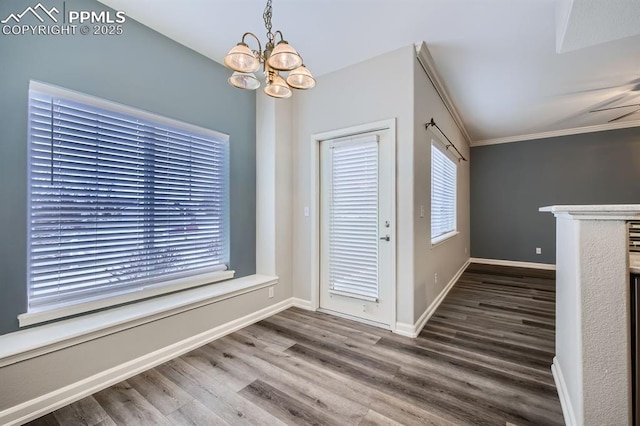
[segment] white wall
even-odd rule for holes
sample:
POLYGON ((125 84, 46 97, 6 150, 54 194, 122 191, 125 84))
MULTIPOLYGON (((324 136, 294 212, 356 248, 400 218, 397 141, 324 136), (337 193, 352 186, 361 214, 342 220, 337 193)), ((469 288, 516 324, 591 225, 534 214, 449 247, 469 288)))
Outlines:
POLYGON ((293 186, 292 174, 293 140, 292 99, 272 99, 260 91, 256 95, 256 162, 256 172, 257 176, 256 193, 258 211, 256 217, 256 270, 265 275, 275 275, 279 277, 279 284, 275 291, 292 297, 292 247, 293 237, 292 214, 293 186))
POLYGON ((316 269, 312 264, 318 260, 312 258, 312 220, 303 215, 304 207, 313 205, 312 199, 315 195, 314 178, 312 168, 311 136, 315 134, 388 119, 396 117, 397 183, 397 296, 398 321, 411 323, 413 318, 413 189, 413 59, 415 55, 412 45, 320 77, 316 88, 307 92, 296 92, 294 96, 295 146, 294 159, 294 256, 293 289, 294 297, 312 301, 311 287, 312 275, 316 269))
POLYGON ((414 317, 412 322, 416 322, 443 290, 469 258, 470 236, 470 149, 464 138, 414 54, 413 64, 414 74, 414 125, 413 202, 412 215, 414 226, 414 277, 415 281, 414 298, 414 317), (458 162, 457 183, 457 228, 459 234, 435 246, 431 245, 430 213, 431 209, 431 135, 437 135, 443 142, 447 143, 443 136, 432 127, 425 131, 425 124, 432 118, 447 136, 469 161, 458 162), (424 206, 425 214, 424 218, 420 218, 420 206, 424 206), (438 276, 436 284, 435 276, 436 272, 438 276))
MULTIPOLYGON (((583 361, 581 323, 582 314, 581 310, 579 269, 578 265, 579 241, 577 237, 580 223, 571 219, 557 217, 556 235, 557 246, 556 253, 556 282, 562 284, 556 286, 556 356, 554 360, 557 369, 560 369, 567 392, 570 396, 564 403, 571 405, 564 410, 569 410, 575 418, 576 424, 583 424, 583 361)), ((566 423, 571 424, 571 420, 566 423)))
POLYGON ((294 253, 293 292, 295 297, 311 301, 311 274, 317 273, 311 253, 312 221, 303 215, 304 207, 313 205, 312 199, 315 195, 311 165, 312 157, 310 138, 314 134, 392 118, 397 120, 396 150, 397 278, 397 322, 413 326, 468 259, 469 237, 469 162, 459 163, 458 180, 458 225, 459 235, 435 247, 430 246, 430 139, 423 125, 432 117, 468 159, 469 149, 460 132, 417 60, 414 46, 408 46, 318 78, 318 88, 304 93, 297 93, 294 102, 295 139, 294 182, 294 253), (420 218, 420 205, 425 208, 425 218, 420 218), (438 283, 434 279, 434 273, 438 273, 438 283))

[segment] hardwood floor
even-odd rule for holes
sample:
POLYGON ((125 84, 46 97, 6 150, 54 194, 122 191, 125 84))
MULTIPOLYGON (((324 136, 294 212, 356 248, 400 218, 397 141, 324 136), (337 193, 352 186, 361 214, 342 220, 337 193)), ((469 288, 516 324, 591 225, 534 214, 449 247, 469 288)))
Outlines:
POLYGON ((564 425, 559 401, 550 370, 554 351, 555 285, 553 272, 472 264, 464 273, 417 339, 409 339, 373 327, 320 313, 291 309, 232 334, 36 420, 30 425, 208 425, 245 424, 268 425, 564 425))

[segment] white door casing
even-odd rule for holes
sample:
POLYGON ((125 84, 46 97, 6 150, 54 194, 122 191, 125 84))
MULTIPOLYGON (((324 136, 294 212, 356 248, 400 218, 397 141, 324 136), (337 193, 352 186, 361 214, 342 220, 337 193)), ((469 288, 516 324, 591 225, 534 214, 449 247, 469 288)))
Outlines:
POLYGON ((395 184, 395 148, 393 126, 383 128, 373 128, 368 131, 335 133, 337 137, 320 141, 319 200, 320 225, 319 308, 330 313, 349 317, 391 329, 395 327, 395 216, 394 212, 395 184))

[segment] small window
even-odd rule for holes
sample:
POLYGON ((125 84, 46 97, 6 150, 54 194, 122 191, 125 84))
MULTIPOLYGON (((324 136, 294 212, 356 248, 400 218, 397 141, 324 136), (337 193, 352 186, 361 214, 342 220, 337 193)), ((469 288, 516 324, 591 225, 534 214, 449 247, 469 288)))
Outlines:
POLYGON ((431 155, 431 240, 432 244, 439 242, 453 235, 456 231, 456 183, 457 165, 448 155, 444 146, 439 141, 432 141, 431 155))
POLYGON ((106 299, 105 306, 113 304, 114 298, 126 295, 135 299, 145 297, 145 291, 172 284, 170 291, 176 290, 176 281, 189 282, 185 287, 211 282, 211 277, 226 269, 229 260, 228 209, 229 200, 228 181, 229 157, 228 136, 132 108, 32 81, 29 92, 29 132, 28 313, 43 312, 106 299), (207 280, 191 280, 187 278, 206 276, 207 280))

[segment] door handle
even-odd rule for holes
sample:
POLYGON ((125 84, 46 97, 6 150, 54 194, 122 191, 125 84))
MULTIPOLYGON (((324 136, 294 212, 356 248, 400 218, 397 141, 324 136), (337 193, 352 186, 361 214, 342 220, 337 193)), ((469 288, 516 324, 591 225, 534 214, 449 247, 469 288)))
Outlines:
POLYGON ((390 241, 390 236, 388 233, 386 236, 382 237, 380 237, 380 240, 390 241))

